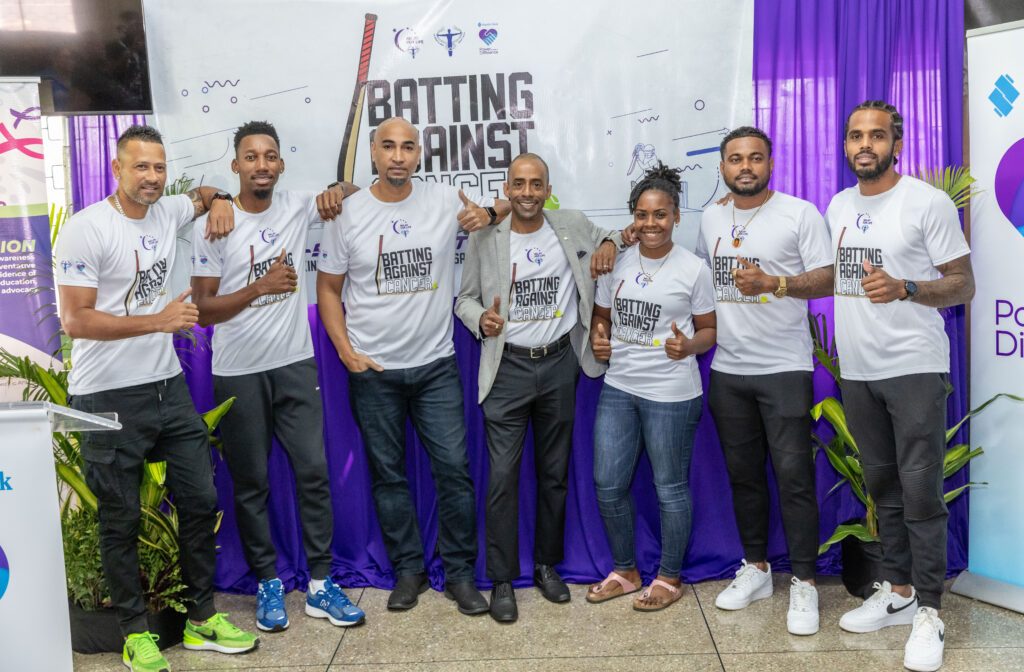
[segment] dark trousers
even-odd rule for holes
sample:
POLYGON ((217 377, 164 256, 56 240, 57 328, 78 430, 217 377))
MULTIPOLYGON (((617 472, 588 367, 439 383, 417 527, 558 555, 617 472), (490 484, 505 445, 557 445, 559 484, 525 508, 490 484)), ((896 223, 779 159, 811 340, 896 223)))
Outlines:
POLYGON ((943 494, 943 464, 946 447, 946 375, 937 373, 907 375, 878 381, 854 381, 842 379, 841 386, 848 425, 859 449, 868 491, 876 503, 886 579, 897 585, 914 584, 921 605, 939 609, 947 565, 947 525, 948 513, 943 494))
POLYGON ((409 491, 406 468, 406 419, 410 419, 429 456, 438 499, 439 519, 439 548, 449 582, 473 581, 477 551, 475 494, 468 470, 462 388, 455 359, 451 356, 418 367, 349 373, 349 398, 366 449, 372 481, 373 496, 385 544, 396 576, 407 576, 424 572, 424 553, 415 511, 409 491))
POLYGON ((90 413, 116 412, 124 427, 118 432, 83 432, 81 448, 88 486, 97 497, 102 564, 123 635, 148 631, 145 601, 139 577, 138 538, 140 526, 140 489, 145 461, 167 461, 166 484, 174 496, 178 519, 183 582, 188 586, 189 618, 201 621, 214 615, 213 583, 215 571, 215 539, 217 495, 213 482, 210 451, 205 424, 196 412, 183 375, 158 382, 76 396, 71 401, 72 408, 90 413))
POLYGON ((304 546, 312 579, 324 579, 330 571, 333 524, 331 497, 323 440, 322 405, 318 387, 316 361, 310 359, 257 373, 234 376, 214 376, 214 394, 218 404, 231 397, 237 398, 231 410, 220 423, 225 458, 233 480, 235 510, 242 543, 249 564, 260 580, 276 577, 276 554, 271 535, 267 506, 269 491, 268 460, 272 439, 275 435, 289 457, 295 475, 304 546))
POLYGON ((746 560, 753 563, 767 560, 769 496, 766 463, 770 454, 777 481, 783 525, 794 575, 801 580, 814 579, 818 549, 818 505, 816 500, 814 454, 811 442, 811 423, 809 412, 813 398, 812 373, 799 371, 760 375, 735 375, 712 370, 708 398, 725 458, 731 485, 735 513, 746 560))
POLYGON ((494 581, 512 581, 520 576, 518 525, 519 517, 519 480, 524 438, 528 425, 532 420, 537 491, 534 554, 534 562, 553 566, 563 561, 566 496, 575 412, 575 401, 579 367, 574 350, 568 344, 563 350, 539 359, 520 354, 504 353, 492 388, 482 404, 485 421, 490 465, 486 515, 487 576, 494 581))

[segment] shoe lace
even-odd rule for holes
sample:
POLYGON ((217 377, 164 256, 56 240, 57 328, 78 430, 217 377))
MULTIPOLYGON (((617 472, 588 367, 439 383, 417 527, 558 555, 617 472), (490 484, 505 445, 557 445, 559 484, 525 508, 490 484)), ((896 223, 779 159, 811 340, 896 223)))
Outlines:
POLYGON ((328 582, 326 585, 328 596, 332 604, 337 604, 343 607, 350 606, 352 603, 340 586, 332 582, 328 582))
POLYGON ((268 581, 262 583, 260 587, 263 597, 264 604, 268 610, 277 610, 283 608, 284 596, 283 585, 278 581, 272 582, 268 581))
POLYGON ((939 630, 939 621, 938 616, 929 611, 925 607, 921 607, 915 615, 912 632, 909 639, 912 641, 928 640, 936 638, 939 630))
POLYGON ((736 577, 730 585, 730 588, 738 589, 755 580, 759 571, 755 565, 750 564, 743 560, 742 565, 736 572, 735 577, 736 577))
POLYGON ((507 582, 502 582, 495 584, 495 595, 500 598, 509 597, 513 595, 513 588, 511 583, 507 582))
POLYGON ((207 626, 218 631, 218 633, 223 634, 229 637, 237 637, 246 633, 236 626, 227 619, 228 613, 217 613, 207 621, 207 626))
POLYGON ((129 635, 128 640, 135 653, 135 660, 144 663, 152 663, 161 659, 162 655, 156 643, 160 636, 147 632, 145 633, 129 635))
POLYGON ((887 582, 882 583, 874 582, 872 586, 875 591, 865 602, 864 606, 880 607, 889 600, 892 592, 890 587, 887 582))
POLYGON ((811 611, 812 596, 816 592, 814 587, 806 583, 801 581, 794 576, 791 580, 792 586, 790 593, 790 609, 796 611, 804 612, 811 611))

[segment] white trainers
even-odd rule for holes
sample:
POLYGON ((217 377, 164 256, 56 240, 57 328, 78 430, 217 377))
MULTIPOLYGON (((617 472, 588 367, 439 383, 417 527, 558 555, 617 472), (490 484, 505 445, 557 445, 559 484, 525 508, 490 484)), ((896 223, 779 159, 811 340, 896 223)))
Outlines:
POLYGON ((901 625, 911 625, 914 621, 918 595, 912 590, 911 598, 905 598, 891 591, 891 585, 887 580, 880 584, 876 582, 872 585, 877 591, 859 607, 844 614, 841 618, 839 624, 841 628, 849 632, 860 633, 872 632, 888 626, 901 625))
POLYGON ((787 628, 790 633, 796 635, 812 635, 818 632, 819 628, 818 594, 815 586, 807 582, 801 581, 794 576, 791 580, 789 609, 787 615, 787 628))
POLYGON ((747 563, 744 558, 741 568, 736 572, 736 578, 716 597, 715 606, 724 610, 738 610, 747 607, 751 602, 771 597, 773 590, 771 568, 769 563, 767 571, 761 571, 755 565, 747 563))
POLYGON ((913 629, 905 647, 904 667, 915 672, 934 672, 942 666, 944 647, 944 623, 938 616, 938 612, 932 607, 920 607, 915 614, 913 621, 913 629))

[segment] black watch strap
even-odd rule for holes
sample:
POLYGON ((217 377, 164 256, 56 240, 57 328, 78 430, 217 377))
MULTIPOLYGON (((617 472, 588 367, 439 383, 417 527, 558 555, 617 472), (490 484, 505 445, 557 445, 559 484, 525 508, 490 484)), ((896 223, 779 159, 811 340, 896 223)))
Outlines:
POLYGON ((213 194, 211 198, 211 202, 214 200, 225 200, 230 201, 234 198, 228 193, 223 191, 219 191, 213 194))
POLYGON ((497 222, 498 216, 496 210, 492 207, 485 207, 485 211, 487 212, 490 217, 488 224, 488 226, 492 226, 497 222))

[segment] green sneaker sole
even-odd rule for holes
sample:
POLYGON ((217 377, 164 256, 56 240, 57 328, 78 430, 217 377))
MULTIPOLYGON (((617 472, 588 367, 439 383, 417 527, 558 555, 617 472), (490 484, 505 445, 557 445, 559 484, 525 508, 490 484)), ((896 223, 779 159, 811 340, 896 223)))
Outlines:
POLYGON ((239 646, 233 647, 205 639, 199 638, 186 632, 183 638, 183 647, 186 649, 199 651, 203 650, 214 651, 225 654, 243 654, 255 650, 259 644, 258 638, 253 644, 246 646, 239 646))

